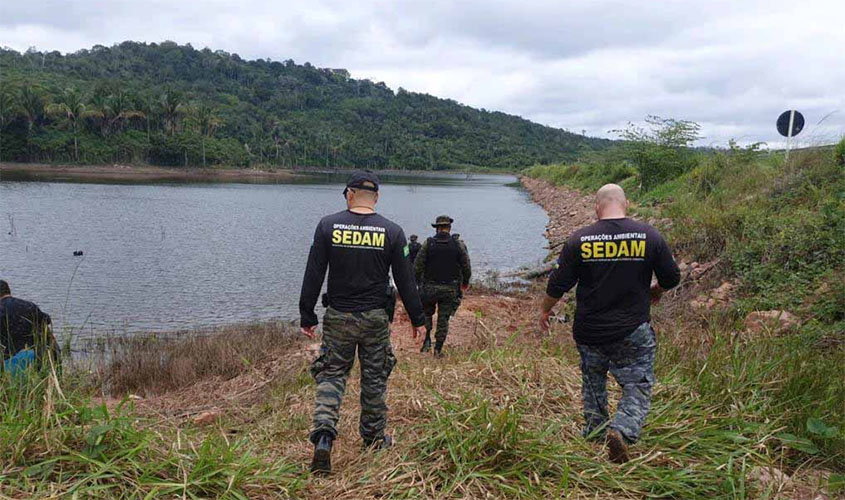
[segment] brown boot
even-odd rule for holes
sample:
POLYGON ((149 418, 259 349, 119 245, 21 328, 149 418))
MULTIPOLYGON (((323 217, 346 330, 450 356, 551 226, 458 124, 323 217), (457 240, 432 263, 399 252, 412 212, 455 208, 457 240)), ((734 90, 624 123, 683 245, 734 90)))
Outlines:
POLYGON ((621 433, 614 429, 608 430, 606 442, 609 452, 609 461, 620 464, 627 462, 630 458, 628 454, 628 448, 621 433))

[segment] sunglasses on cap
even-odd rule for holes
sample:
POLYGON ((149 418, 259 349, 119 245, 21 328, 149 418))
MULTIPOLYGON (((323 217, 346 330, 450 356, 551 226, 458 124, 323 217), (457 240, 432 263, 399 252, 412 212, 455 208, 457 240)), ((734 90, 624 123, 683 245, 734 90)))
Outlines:
POLYGON ((348 193, 350 189, 354 191, 357 190, 364 190, 378 193, 378 189, 373 187, 367 186, 346 186, 342 193, 344 199, 346 199, 347 193, 348 193))

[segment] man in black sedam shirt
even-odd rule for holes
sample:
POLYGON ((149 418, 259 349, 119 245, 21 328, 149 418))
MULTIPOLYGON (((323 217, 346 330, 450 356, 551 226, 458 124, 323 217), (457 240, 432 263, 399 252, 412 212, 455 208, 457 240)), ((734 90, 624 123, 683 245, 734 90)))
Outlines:
POLYGON ((301 332, 313 339, 318 319, 314 311, 328 267, 327 297, 328 305, 323 322, 323 338, 319 357, 312 363, 311 372, 317 383, 313 428, 310 438, 315 447, 311 471, 325 474, 331 471, 330 459, 332 444, 337 435, 336 425, 347 379, 354 362, 356 348, 361 365, 361 411, 359 429, 365 448, 381 448, 390 446, 391 438, 385 435, 387 408, 385 398, 388 377, 396 362, 389 338, 389 324, 386 309, 389 286, 389 273, 392 269, 394 280, 412 324, 415 339, 424 332, 425 318, 409 260, 409 250, 402 228, 374 211, 378 198, 379 178, 370 172, 357 172, 350 177, 343 193, 348 209, 325 217, 318 224, 309 255, 300 297, 301 332))
POLYGON ((621 463, 628 460, 627 445, 636 442, 650 407, 651 388, 654 382, 655 334, 650 325, 650 303, 658 301, 665 290, 675 287, 680 282, 680 272, 662 235, 653 226, 626 218, 628 203, 622 188, 614 184, 607 184, 598 191, 595 208, 599 221, 577 231, 568 238, 548 282, 546 297, 541 307, 540 328, 548 332, 551 310, 564 294, 577 284, 573 334, 581 357, 582 389, 585 421, 584 436, 591 438, 604 434, 608 420, 606 383, 608 369, 622 388, 622 396, 606 436, 610 460, 621 463), (653 273, 657 278, 657 283, 651 285, 653 273))

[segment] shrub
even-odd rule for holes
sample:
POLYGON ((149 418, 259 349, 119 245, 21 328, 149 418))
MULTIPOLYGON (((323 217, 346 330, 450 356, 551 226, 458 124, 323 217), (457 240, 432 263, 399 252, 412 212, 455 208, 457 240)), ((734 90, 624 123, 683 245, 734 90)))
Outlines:
POLYGON ((837 144, 834 150, 834 163, 839 166, 845 166, 845 137, 843 137, 841 141, 837 144))

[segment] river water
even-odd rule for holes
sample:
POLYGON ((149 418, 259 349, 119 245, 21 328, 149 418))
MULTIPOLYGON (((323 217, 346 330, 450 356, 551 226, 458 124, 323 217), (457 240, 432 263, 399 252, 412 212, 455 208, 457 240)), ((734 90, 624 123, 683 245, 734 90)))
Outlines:
MULTIPOLYGON (((14 295, 34 301, 53 316, 56 330, 80 337, 202 328, 234 323, 298 317, 298 296, 308 250, 317 222, 323 216, 346 208, 342 197, 343 177, 318 173, 291 183, 267 184, 113 184, 21 181, 5 175, 0 185, 0 278, 9 281, 14 295), (72 256, 77 249, 85 252, 81 258, 72 256)), ((416 232, 422 240, 433 231, 429 224, 442 212, 456 219, 453 229, 468 243, 476 278, 491 272, 504 272, 539 263, 546 254, 544 232, 548 218, 511 176, 475 175, 446 175, 438 176, 384 176, 378 211, 401 225, 408 235, 416 232)))

